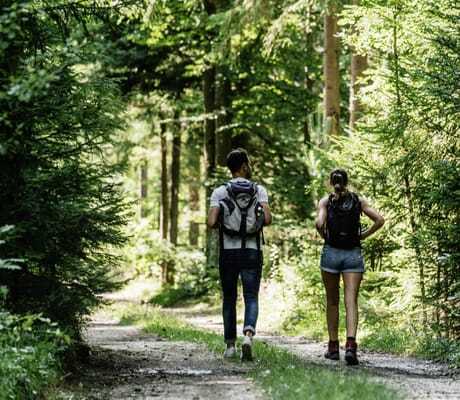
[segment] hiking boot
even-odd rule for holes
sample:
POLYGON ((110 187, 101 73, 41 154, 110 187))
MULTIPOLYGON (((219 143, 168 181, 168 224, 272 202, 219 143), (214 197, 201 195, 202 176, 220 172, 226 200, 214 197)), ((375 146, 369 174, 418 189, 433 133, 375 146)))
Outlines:
POLYGON ((248 336, 244 336, 241 353, 241 360, 244 361, 253 361, 252 350, 252 337, 248 336))
POLYGON ((232 346, 227 347, 224 353, 223 357, 226 359, 232 358, 236 356, 236 349, 234 345, 232 346))
POLYGON ((332 360, 340 360, 339 349, 339 342, 337 341, 329 341, 328 344, 328 351, 324 354, 325 358, 332 360))
POLYGON ((345 359, 348 365, 358 365, 359 363, 357 356, 357 344, 355 340, 347 340, 345 348, 345 359))

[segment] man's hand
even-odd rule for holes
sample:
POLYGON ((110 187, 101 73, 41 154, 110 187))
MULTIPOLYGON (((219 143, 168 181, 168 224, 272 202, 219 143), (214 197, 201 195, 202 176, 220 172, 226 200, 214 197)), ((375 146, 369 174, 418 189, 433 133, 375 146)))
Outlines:
POLYGON ((369 237, 383 226, 385 222, 383 216, 378 213, 375 209, 373 209, 365 199, 360 199, 363 213, 369 217, 374 223, 371 227, 361 234, 360 239, 363 240, 369 237))

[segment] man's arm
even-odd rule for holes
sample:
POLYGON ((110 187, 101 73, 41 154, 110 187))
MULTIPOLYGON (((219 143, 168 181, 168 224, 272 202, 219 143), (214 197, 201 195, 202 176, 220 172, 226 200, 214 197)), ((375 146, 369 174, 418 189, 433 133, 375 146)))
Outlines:
POLYGON ((363 213, 369 217, 374 223, 371 227, 361 234, 360 240, 363 240, 370 236, 378 230, 383 226, 385 221, 383 216, 370 206, 368 202, 364 199, 360 199, 363 213))
POLYGON ((222 192, 224 187, 217 187, 212 193, 210 199, 210 206, 207 220, 207 224, 209 228, 218 228, 219 217, 220 207, 220 202, 224 195, 222 192))
POLYGON ((264 225, 266 226, 271 224, 272 222, 272 217, 268 201, 268 194, 264 186, 260 185, 259 184, 257 188, 258 192, 258 200, 262 207, 264 212, 264 225))
POLYGON ((272 222, 272 217, 269 205, 267 202, 263 202, 261 203, 260 203, 263 209, 264 213, 264 225, 266 226, 271 224, 272 222))
POLYGON ((210 207, 208 215, 207 223, 210 228, 217 228, 218 226, 218 220, 220 209, 219 207, 210 207))

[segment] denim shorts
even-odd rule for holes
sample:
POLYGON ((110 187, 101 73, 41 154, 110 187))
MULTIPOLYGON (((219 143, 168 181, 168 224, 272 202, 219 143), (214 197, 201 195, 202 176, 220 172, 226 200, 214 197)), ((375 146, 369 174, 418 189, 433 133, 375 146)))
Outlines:
POLYGON ((324 271, 332 273, 351 272, 359 272, 363 273, 365 270, 364 265, 364 261, 362 256, 360 247, 355 247, 351 249, 342 249, 333 247, 327 244, 325 244, 322 250, 320 264, 320 268, 324 271))

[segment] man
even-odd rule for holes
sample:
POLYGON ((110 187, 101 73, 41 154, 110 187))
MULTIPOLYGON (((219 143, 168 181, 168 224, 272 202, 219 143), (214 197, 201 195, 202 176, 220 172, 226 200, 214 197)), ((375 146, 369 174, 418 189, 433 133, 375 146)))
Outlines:
POLYGON ((219 269, 223 295, 223 305, 224 337, 227 347, 224 353, 225 358, 235 357, 236 353, 235 343, 237 334, 236 329, 236 309, 238 276, 241 276, 245 306, 242 352, 241 357, 243 361, 252 361, 252 339, 256 332, 256 326, 258 314, 258 295, 260 284, 262 268, 262 226, 270 224, 272 220, 268 202, 268 195, 264 187, 251 182, 251 165, 246 151, 242 149, 237 149, 230 152, 227 157, 227 165, 232 175, 232 179, 226 184, 215 189, 211 195, 208 222, 210 228, 219 228, 220 244, 219 269))
POLYGON ((344 284, 344 296, 346 312, 346 323, 347 339, 345 347, 345 359, 348 365, 358 365, 356 336, 358 321, 358 307, 357 303, 358 293, 364 270, 364 263, 361 251, 361 242, 382 227, 384 223, 384 218, 370 206, 368 202, 347 189, 348 179, 347 172, 339 168, 330 173, 330 183, 334 190, 332 194, 323 198, 319 202, 316 223, 316 228, 325 241, 321 256, 320 266, 327 299, 327 321, 329 338, 328 349, 324 357, 334 360, 340 360, 339 351, 338 331, 339 319, 339 282, 341 273, 344 284), (361 231, 360 216, 362 212, 374 222, 370 228, 363 232, 361 231))

